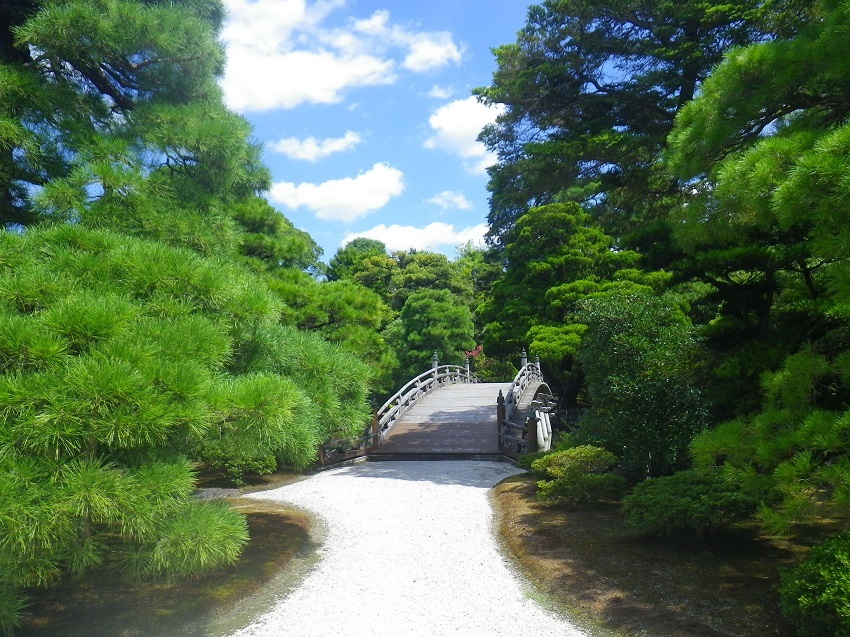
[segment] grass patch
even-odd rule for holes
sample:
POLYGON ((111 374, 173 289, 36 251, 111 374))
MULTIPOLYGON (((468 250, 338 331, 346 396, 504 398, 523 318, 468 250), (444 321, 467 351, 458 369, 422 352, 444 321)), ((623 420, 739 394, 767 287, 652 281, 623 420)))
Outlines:
POLYGON ((501 540, 533 582, 561 608, 625 637, 715 637, 726 636, 745 637, 784 636, 794 634, 781 615, 777 590, 780 570, 795 563, 828 528, 806 529, 804 534, 790 541, 763 536, 755 525, 740 525, 703 543, 689 539, 652 538, 625 527, 619 507, 607 506, 583 510, 570 510, 547 505, 535 499, 535 482, 530 476, 522 475, 509 478, 493 490, 501 540))
MULTIPOLYGON (((67 578, 51 589, 31 589, 26 621, 15 633, 15 637, 133 637, 193 634, 192 626, 202 624, 208 618, 227 609, 255 591, 288 566, 293 557, 308 545, 311 520, 303 513, 267 501, 233 498, 228 501, 247 516, 250 539, 238 563, 231 567, 198 577, 176 582, 150 581, 135 585, 126 582, 114 564, 108 564, 77 579, 67 578)), ((260 486, 267 488, 292 480, 287 477, 280 477, 260 486)))

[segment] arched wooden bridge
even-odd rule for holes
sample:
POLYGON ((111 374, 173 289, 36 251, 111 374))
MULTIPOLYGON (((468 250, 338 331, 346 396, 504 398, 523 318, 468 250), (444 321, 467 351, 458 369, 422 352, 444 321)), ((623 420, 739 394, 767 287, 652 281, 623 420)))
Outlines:
POLYGON ((530 363, 523 357, 521 368, 512 383, 481 383, 465 366, 439 365, 435 358, 433 367, 407 383, 377 410, 371 430, 361 440, 328 442, 320 451, 318 464, 323 465, 364 455, 372 459, 454 459, 515 457, 520 453, 540 449, 548 449, 551 442, 551 427, 548 414, 553 410, 549 389, 543 379, 539 363, 530 363))

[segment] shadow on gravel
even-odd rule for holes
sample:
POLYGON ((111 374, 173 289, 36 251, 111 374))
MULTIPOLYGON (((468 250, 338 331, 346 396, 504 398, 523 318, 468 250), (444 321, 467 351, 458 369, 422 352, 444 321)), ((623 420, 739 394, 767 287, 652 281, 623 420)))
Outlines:
POLYGON ((417 460, 415 461, 387 461, 365 462, 332 470, 338 475, 356 478, 382 478, 390 480, 429 482, 440 485, 457 485, 485 489, 489 489, 509 476, 525 472, 506 462, 471 460, 439 460, 433 461, 417 460))

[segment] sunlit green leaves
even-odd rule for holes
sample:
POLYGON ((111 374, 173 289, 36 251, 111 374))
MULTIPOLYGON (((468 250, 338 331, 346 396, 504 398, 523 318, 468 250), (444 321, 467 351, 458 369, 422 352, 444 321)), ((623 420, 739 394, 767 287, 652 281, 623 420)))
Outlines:
POLYGON ((803 351, 789 358, 781 369, 764 377, 765 405, 762 411, 748 418, 726 423, 697 437, 690 447, 696 461, 700 467, 721 466, 729 473, 741 477, 743 486, 757 494, 763 502, 760 518, 767 529, 773 532, 785 532, 795 523, 811 519, 826 502, 843 507, 850 496, 850 415, 846 410, 835 411, 815 408, 819 397, 835 379, 835 367, 829 360, 810 351, 803 351))
POLYGON ((611 294, 587 299, 579 319, 588 326, 582 337, 582 345, 579 356, 587 381, 587 391, 594 407, 581 419, 576 436, 583 442, 600 446, 618 455, 623 469, 634 477, 662 476, 689 466, 688 446, 693 436, 708 424, 704 400, 693 379, 700 351, 692 326, 673 296, 659 297, 645 292, 640 294, 611 294))
POLYGON ((397 341, 396 346, 403 369, 408 379, 425 371, 430 367, 433 355, 435 351, 442 364, 463 364, 464 351, 469 351, 474 347, 472 318, 469 309, 461 303, 447 290, 431 290, 426 289, 410 294, 402 309, 398 319, 399 329, 396 335, 397 341))
POLYGON ((126 548, 124 559, 125 574, 135 580, 158 575, 182 577, 211 570, 235 562, 248 538, 248 531, 244 516, 232 510, 224 503, 186 503, 186 504, 160 522, 144 543, 126 548))
MULTIPOLYGON (((523 347, 529 347, 529 353, 541 357, 549 380, 570 384, 573 364, 585 326, 576 318, 582 301, 586 298, 626 292, 649 292, 664 285, 665 275, 649 275, 636 269, 638 254, 627 250, 612 250, 613 240, 576 204, 561 203, 537 207, 520 217, 504 238, 507 264, 504 276, 493 285, 492 294, 481 307, 480 313, 484 323, 484 347, 489 354, 515 357, 523 347)), ((579 384, 573 383, 567 391, 569 402, 574 402, 579 384)))
MULTIPOLYGON (((58 226, 2 236, 5 248, 0 265, 0 472, 0 575, 14 587, 48 585, 66 572, 79 573, 100 563, 112 545, 103 541, 103 533, 117 534, 127 542, 127 569, 132 576, 185 575, 233 562, 246 539, 243 517, 222 507, 192 504, 189 500, 196 476, 188 457, 224 469, 238 480, 245 472, 266 473, 283 464, 303 468, 315 460, 316 449, 332 432, 356 436, 368 421, 369 368, 354 356, 318 336, 280 325, 283 304, 258 275, 233 262, 203 258, 191 251, 77 226, 58 226)), ((9 595, 7 612, 14 617, 14 597, 9 595)))
POLYGON ((46 60, 53 57, 67 61, 67 67, 49 69, 56 76, 51 79, 83 84, 82 88, 102 93, 121 108, 131 108, 134 102, 154 98, 180 102, 207 96, 214 92, 211 80, 222 64, 223 52, 214 39, 211 25, 177 6, 141 5, 135 2, 118 0, 59 3, 45 6, 16 31, 17 41, 30 45, 43 52, 46 60))

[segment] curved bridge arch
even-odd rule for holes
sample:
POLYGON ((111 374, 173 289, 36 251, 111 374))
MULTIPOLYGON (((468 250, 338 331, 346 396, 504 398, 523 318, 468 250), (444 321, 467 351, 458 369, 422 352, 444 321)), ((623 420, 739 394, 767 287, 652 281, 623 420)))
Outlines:
POLYGON ((521 453, 540 448, 548 449, 551 442, 551 427, 548 414, 553 410, 550 392, 537 363, 527 364, 523 352, 523 365, 511 383, 483 383, 466 367, 454 365, 439 365, 435 356, 434 366, 407 382, 376 411, 370 432, 353 439, 330 439, 320 447, 317 460, 319 466, 326 466, 368 455, 372 459, 402 458, 417 459, 515 458, 521 453))
POLYGON ((410 380, 378 409, 376 414, 378 442, 379 446, 395 425, 421 398, 439 387, 447 384, 464 383, 479 383, 478 379, 468 368, 454 365, 439 365, 427 371, 410 380))
POLYGON ((522 367, 511 383, 482 383, 463 367, 453 366, 436 367, 421 374, 407 383, 382 406, 376 415, 371 458, 390 457, 424 458, 513 457, 527 450, 529 440, 538 440, 545 449, 551 441, 551 428, 548 418, 539 413, 544 405, 532 402, 536 396, 549 391, 538 364, 527 364, 522 367), (506 433, 513 436, 520 442, 506 440, 504 428, 511 419, 522 422, 506 433), (529 420, 527 414, 537 414, 538 420, 529 420))

